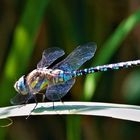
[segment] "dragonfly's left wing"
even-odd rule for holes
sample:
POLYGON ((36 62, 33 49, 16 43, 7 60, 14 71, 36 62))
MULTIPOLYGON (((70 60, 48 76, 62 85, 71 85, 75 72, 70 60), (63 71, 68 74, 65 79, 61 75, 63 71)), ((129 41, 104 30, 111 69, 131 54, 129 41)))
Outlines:
POLYGON ((96 44, 91 42, 81 46, 79 46, 69 55, 62 61, 55 65, 53 68, 54 69, 58 68, 59 69, 66 71, 71 71, 79 69, 82 64, 86 62, 86 61, 90 59, 94 56, 96 49, 96 44))
POLYGON ((18 93, 17 95, 10 100, 11 104, 16 105, 24 104, 28 102, 28 100, 32 99, 33 97, 33 96, 29 94, 30 95, 23 95, 18 93))
POLYGON ((52 101, 60 100, 61 98, 67 94, 67 93, 71 88, 75 82, 75 79, 70 79, 72 80, 69 80, 63 83, 54 85, 50 85, 47 87, 46 94, 47 99, 51 100, 52 101))
POLYGON ((40 61, 37 65, 37 68, 41 68, 46 67, 46 68, 51 65, 54 61, 65 54, 65 53, 62 49, 55 47, 51 48, 49 48, 43 51, 42 55, 42 59, 40 61))

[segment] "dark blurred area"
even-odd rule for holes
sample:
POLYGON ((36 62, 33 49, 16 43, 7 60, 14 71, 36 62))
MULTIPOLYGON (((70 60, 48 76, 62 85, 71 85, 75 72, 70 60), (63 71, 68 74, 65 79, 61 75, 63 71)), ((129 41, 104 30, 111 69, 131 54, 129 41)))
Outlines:
MULTIPOLYGON (((66 56, 75 48, 79 45, 89 42, 96 42, 98 47, 95 56, 100 55, 100 52, 104 47, 105 42, 111 37, 121 22, 135 12, 140 9, 140 1, 136 0, 108 0, 104 1, 100 0, 97 1, 93 0, 76 0, 78 1, 70 0, 66 1, 62 0, 54 0, 56 1, 48 0, 28 0, 30 1, 16 0, 11 1, 5 0, 1 0, 0 3, 0 75, 0 91, 1 95, 0 102, 0 107, 11 105, 9 100, 17 94, 13 87, 16 80, 22 75, 26 74, 34 69, 41 58, 42 53, 45 48, 52 47, 59 47, 65 50, 66 56)), ((140 123, 102 117, 80 116, 68 116, 58 115, 54 116, 50 115, 51 116, 32 116, 27 120, 23 117, 13 118, 13 123, 10 127, 4 128, 0 128, 0 139, 7 140, 59 140, 57 139, 66 140, 78 139, 87 140, 125 140, 123 139, 132 140, 132 139, 139 140, 140 123), (72 122, 72 126, 68 125, 72 122)), ((94 93, 90 101, 93 102, 107 102, 112 103, 140 105, 140 67, 135 68, 116 71, 111 71, 102 73, 94 93)), ((116 63, 116 62, 140 59, 140 26, 138 23, 120 44, 107 63, 116 63)), ((82 101, 81 98, 83 95, 85 76, 77 78, 75 84, 68 94, 61 100, 65 101, 82 101)), ((94 62, 94 58, 81 67, 82 68, 91 67, 94 62)))

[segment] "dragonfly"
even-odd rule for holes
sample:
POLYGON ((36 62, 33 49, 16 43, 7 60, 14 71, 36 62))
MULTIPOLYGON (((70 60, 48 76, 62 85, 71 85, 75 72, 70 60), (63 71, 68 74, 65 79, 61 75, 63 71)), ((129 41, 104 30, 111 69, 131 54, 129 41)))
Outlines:
POLYGON ((37 104, 36 95, 41 93, 44 89, 46 93, 43 93, 44 98, 42 99, 46 98, 49 100, 54 101, 52 102, 59 100, 67 94, 74 84, 75 82, 76 77, 92 73, 98 72, 102 72, 112 70, 117 70, 123 68, 128 68, 134 66, 139 66, 140 64, 140 60, 136 60, 111 64, 103 65, 79 70, 80 66, 82 66, 85 62, 89 60, 94 56, 96 49, 97 48, 96 43, 92 42, 79 46, 63 60, 54 65, 53 64, 57 59, 61 57, 65 54, 63 50, 57 47, 49 48, 43 51, 41 59, 37 65, 37 68, 32 71, 28 74, 23 76, 17 81, 16 82, 14 86, 15 90, 19 93, 16 96, 11 99, 11 103, 15 105, 28 103, 30 99, 34 99, 37 104))

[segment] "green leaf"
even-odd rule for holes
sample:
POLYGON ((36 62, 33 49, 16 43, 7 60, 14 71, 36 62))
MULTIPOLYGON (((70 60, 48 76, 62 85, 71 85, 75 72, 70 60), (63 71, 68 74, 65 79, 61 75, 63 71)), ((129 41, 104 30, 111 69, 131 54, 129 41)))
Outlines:
MULTIPOLYGON (((140 21, 140 9, 130 16, 120 24, 116 30, 103 45, 101 50, 98 52, 96 53, 98 54, 94 60, 94 63, 91 65, 98 66, 96 65, 106 64, 114 54, 120 46, 120 45, 131 31, 132 31, 140 21)), ((96 84, 100 78, 101 74, 102 73, 93 75, 87 75, 85 82, 84 89, 84 96, 85 100, 91 100, 91 98, 94 94, 94 92, 96 88, 96 84), (93 84, 89 84, 90 81, 93 84), (91 90, 88 90, 89 89, 91 90), (88 96, 89 95, 91 96, 88 96)))

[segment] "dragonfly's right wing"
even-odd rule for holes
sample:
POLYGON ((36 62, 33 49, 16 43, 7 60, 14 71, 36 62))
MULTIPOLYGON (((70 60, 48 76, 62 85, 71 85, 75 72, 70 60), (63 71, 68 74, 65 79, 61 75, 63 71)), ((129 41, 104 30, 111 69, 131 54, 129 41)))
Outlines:
POLYGON ((50 85, 47 87, 46 94, 47 99, 51 100, 52 101, 61 100, 61 98, 67 94, 67 93, 71 88, 75 82, 75 79, 70 79, 72 80, 69 80, 63 83, 54 85, 50 85))
POLYGON ((86 62, 86 61, 90 59, 94 56, 96 49, 96 44, 91 42, 81 46, 79 46, 70 54, 62 61, 57 64, 52 68, 55 69, 60 69, 66 71, 71 71, 79 69, 82 64, 86 62))
POLYGON ((11 104, 16 105, 24 104, 28 102, 28 100, 33 98, 33 96, 29 94, 30 95, 23 95, 18 93, 17 95, 10 100, 11 104))
POLYGON ((42 55, 42 59, 40 61, 37 65, 37 68, 41 68, 46 67, 46 68, 51 65, 54 61, 65 54, 65 53, 62 49, 55 47, 51 48, 49 48, 43 51, 42 55))

